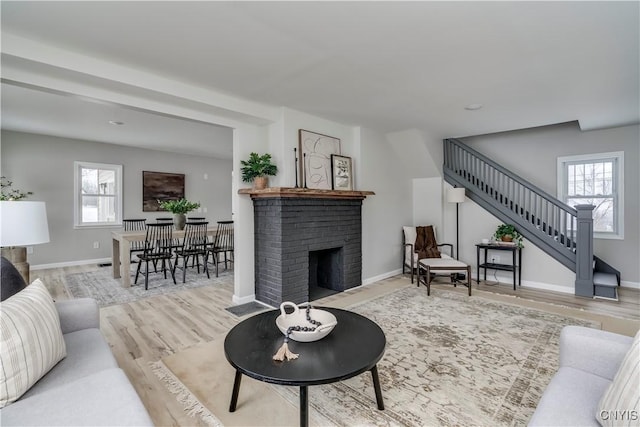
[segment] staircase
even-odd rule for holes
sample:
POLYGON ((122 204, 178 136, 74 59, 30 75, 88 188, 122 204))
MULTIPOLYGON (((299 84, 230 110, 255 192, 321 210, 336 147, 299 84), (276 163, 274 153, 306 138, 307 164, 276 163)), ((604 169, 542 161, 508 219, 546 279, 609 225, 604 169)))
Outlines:
POLYGON ((593 236, 592 205, 578 205, 574 208, 563 203, 544 191, 459 141, 454 139, 444 139, 444 180, 454 186, 465 188, 468 197, 505 223, 514 224, 519 232, 528 240, 571 270, 576 273, 575 294, 579 296, 617 299, 617 288, 620 284, 620 272, 593 254, 593 236))

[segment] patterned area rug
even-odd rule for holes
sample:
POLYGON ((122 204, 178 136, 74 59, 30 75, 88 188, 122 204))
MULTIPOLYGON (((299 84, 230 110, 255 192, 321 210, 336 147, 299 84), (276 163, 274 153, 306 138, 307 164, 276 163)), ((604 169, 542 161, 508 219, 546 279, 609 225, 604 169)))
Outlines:
POLYGON ((194 267, 187 270, 186 282, 182 284, 182 273, 180 269, 176 270, 176 279, 177 285, 173 283, 171 276, 168 272, 165 280, 162 273, 149 273, 149 290, 144 290, 144 275, 140 275, 137 286, 133 284, 137 263, 131 269, 131 280, 132 286, 128 288, 123 288, 119 279, 114 279, 112 275, 112 268, 106 267, 90 272, 70 274, 65 276, 65 285, 70 294, 75 298, 90 297, 96 299, 101 307, 135 301, 141 299, 173 292, 189 288, 195 288, 204 286, 225 284, 233 281, 233 270, 220 270, 218 279, 215 276, 215 272, 210 272, 210 279, 201 271, 199 275, 194 267))
MULTIPOLYGON (((387 337, 387 348, 378 368, 384 397, 385 411, 377 411, 371 377, 368 373, 335 384, 308 387, 311 424, 343 426, 384 425, 397 426, 476 425, 526 425, 558 364, 559 335, 563 326, 571 324, 599 328, 599 324, 509 304, 503 304, 476 296, 469 297, 458 293, 436 290, 428 298, 424 289, 409 287, 349 308, 371 319, 382 327, 387 337)), ((234 425, 233 418, 222 409, 227 405, 233 371, 225 378, 220 371, 209 377, 205 366, 196 371, 190 368, 204 354, 210 355, 206 365, 227 363, 221 353, 220 346, 178 354, 162 360, 185 388, 193 391, 199 401, 227 425, 234 425), (226 381, 226 384, 213 386, 204 383, 226 381), (229 390, 221 397, 218 389, 229 390)), ((289 404, 297 406, 298 399, 297 388, 268 385, 275 393, 268 394, 282 396, 289 404)), ((259 410, 254 423, 262 424, 259 410)), ((295 417, 281 422, 298 423, 295 417)), ((271 408, 284 405, 275 401, 271 408)))

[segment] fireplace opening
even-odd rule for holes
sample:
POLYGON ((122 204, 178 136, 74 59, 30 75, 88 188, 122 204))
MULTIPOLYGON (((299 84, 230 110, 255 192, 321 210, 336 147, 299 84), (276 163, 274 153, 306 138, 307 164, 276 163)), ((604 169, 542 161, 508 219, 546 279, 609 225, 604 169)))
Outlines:
POLYGON ((309 251, 309 301, 315 300, 340 292, 344 290, 343 276, 343 247, 313 251, 309 251))

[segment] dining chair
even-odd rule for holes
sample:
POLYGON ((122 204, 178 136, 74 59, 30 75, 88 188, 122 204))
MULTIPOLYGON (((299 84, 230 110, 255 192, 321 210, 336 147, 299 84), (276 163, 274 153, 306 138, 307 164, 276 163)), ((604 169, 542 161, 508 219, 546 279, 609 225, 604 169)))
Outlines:
POLYGON ((209 273, 207 265, 207 232, 208 222, 204 221, 194 222, 186 222, 185 227, 185 233, 182 245, 174 250, 175 258, 173 267, 174 271, 179 267, 179 258, 183 259, 182 265, 183 275, 183 284, 186 280, 186 274, 189 258, 193 258, 191 267, 196 266, 198 274, 200 273, 200 257, 202 257, 203 268, 209 278, 209 273))
POLYGON ((134 282, 136 285, 143 260, 145 264, 145 290, 148 290, 149 261, 154 264, 154 272, 157 261, 162 261, 162 271, 166 280, 167 276, 167 268, 170 272, 175 285, 176 283, 174 271, 171 264, 172 254, 170 248, 172 241, 172 237, 173 223, 161 223, 153 224, 151 223, 146 225, 146 233, 143 253, 136 255, 141 260, 139 261, 134 282))
MULTIPOLYGON (((182 243, 180 239, 178 238, 174 238, 172 244, 169 246, 170 250, 174 250, 180 247, 181 247, 182 243)), ((156 218, 157 223, 169 223, 169 222, 173 225, 174 218, 168 217, 160 217, 156 218)))
POLYGON ((214 243, 208 246, 208 248, 206 260, 209 261, 209 255, 211 255, 213 264, 215 264, 216 272, 216 277, 218 277, 218 265, 224 263, 225 267, 225 271, 228 267, 228 263, 234 263, 234 221, 217 221, 217 231, 214 239, 214 243), (224 261, 220 260, 220 254, 224 254, 224 261))
MULTIPOLYGON (((187 220, 189 222, 201 222, 206 221, 206 218, 204 217, 188 217, 187 220)), ((192 260, 192 267, 195 267, 195 260, 196 262, 195 256, 192 260)))
MULTIPOLYGON (((124 231, 146 231, 146 219, 123 219, 122 222, 124 231)), ((134 252, 144 252, 144 241, 132 241, 130 249, 130 256, 132 256, 134 252)), ((137 262, 133 258, 130 262, 137 262)))

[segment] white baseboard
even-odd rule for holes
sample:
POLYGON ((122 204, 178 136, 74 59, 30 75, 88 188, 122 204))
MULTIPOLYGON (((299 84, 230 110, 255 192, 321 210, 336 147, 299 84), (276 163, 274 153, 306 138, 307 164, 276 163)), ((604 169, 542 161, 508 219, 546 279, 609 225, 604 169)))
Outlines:
POLYGON ((232 302, 236 305, 246 304, 251 302, 256 301, 255 294, 243 297, 238 297, 234 294, 232 298, 232 302))
POLYGON ((640 290, 640 282, 621 281, 621 287, 630 288, 640 290))
POLYGON ((32 265, 30 267, 31 270, 39 270, 55 268, 69 267, 76 266, 94 264, 111 263, 113 258, 109 257, 108 258, 94 259, 74 261, 67 262, 46 264, 32 265))
POLYGON ((402 269, 398 269, 369 278, 363 280, 362 285, 368 285, 376 282, 382 280, 395 276, 402 273, 402 269))
POLYGON ((541 290, 545 290, 569 294, 575 294, 574 283, 570 286, 564 286, 555 284, 551 284, 538 282, 526 281, 522 281, 522 287, 524 287, 541 290))

